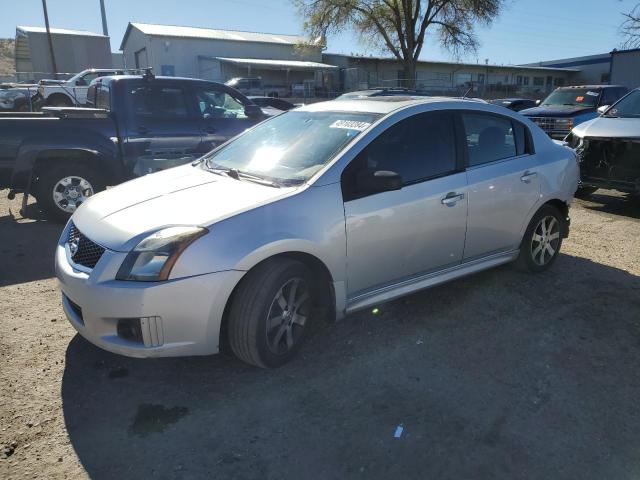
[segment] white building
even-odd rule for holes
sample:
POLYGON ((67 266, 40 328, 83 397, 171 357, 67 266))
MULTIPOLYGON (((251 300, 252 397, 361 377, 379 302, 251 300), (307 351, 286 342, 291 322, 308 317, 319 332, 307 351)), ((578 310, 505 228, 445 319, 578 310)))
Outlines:
POLYGON ((120 47, 124 55, 125 64, 129 68, 139 68, 152 67, 155 73, 161 75, 193 77, 223 82, 234 77, 261 77, 264 83, 291 85, 311 82, 314 86, 330 88, 330 72, 336 68, 322 63, 322 44, 309 46, 304 37, 293 35, 263 33, 137 23, 129 23, 120 47))
POLYGON ((611 68, 611 83, 625 86, 630 89, 636 88, 640 87, 640 48, 625 50, 614 50, 611 54, 612 59, 611 68))
MULTIPOLYGON (((64 73, 68 77, 87 68, 112 68, 112 61, 110 49, 109 37, 94 32, 54 28, 50 29, 56 62, 57 73, 64 73)), ((42 78, 53 78, 53 69, 46 31, 45 27, 17 26, 15 41, 15 67, 17 80, 38 80, 42 78)))

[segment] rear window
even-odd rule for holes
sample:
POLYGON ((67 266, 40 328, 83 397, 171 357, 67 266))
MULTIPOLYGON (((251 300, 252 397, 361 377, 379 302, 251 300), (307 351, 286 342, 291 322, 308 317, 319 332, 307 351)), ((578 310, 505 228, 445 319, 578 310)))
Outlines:
POLYGON ((96 86, 96 100, 95 107, 105 109, 110 111, 110 89, 108 85, 100 84, 96 86))

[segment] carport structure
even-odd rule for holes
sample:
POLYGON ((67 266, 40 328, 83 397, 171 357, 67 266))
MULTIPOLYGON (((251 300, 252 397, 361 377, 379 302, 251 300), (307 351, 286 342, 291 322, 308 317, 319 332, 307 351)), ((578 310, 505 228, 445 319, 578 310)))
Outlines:
POLYGON ((277 84, 286 86, 301 85, 304 89, 305 97, 315 85, 324 88, 330 88, 333 83, 333 74, 338 72, 337 66, 311 61, 267 59, 218 57, 200 55, 197 60, 202 78, 218 78, 226 80, 235 77, 261 77, 265 84, 277 84))

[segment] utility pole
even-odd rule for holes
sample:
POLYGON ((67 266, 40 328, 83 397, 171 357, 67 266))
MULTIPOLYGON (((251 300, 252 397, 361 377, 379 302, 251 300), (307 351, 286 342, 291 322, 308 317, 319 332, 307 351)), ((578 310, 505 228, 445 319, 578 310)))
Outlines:
POLYGON ((57 79, 58 77, 58 72, 56 63, 54 50, 50 28, 47 7, 46 0, 42 0, 46 30, 48 41, 53 71, 54 78, 57 79))
POLYGON ((109 36, 108 31, 106 15, 105 8, 104 0, 100 0, 101 14, 102 21, 103 35, 105 36, 109 36))

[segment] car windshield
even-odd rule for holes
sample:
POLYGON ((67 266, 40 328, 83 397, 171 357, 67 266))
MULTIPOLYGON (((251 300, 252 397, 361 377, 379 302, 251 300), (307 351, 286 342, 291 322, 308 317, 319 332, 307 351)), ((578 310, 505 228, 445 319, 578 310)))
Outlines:
POLYGON ((258 125, 221 148, 206 156, 204 164, 207 168, 216 169, 231 170, 286 185, 296 184, 306 181, 324 166, 341 150, 381 115, 366 113, 289 111, 258 125))
POLYGON ((559 89, 550 94, 541 104, 543 106, 552 106, 565 105, 591 107, 597 106, 601 91, 597 90, 585 89, 573 89, 559 89))
POLYGON ((618 117, 633 118, 640 117, 640 90, 634 90, 618 102, 606 112, 606 116, 618 117))

